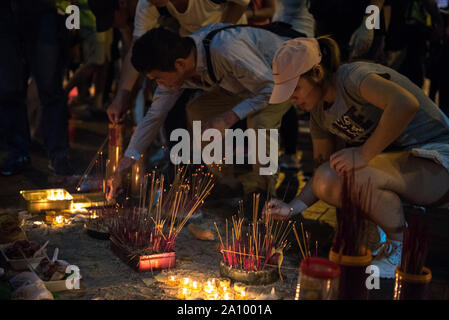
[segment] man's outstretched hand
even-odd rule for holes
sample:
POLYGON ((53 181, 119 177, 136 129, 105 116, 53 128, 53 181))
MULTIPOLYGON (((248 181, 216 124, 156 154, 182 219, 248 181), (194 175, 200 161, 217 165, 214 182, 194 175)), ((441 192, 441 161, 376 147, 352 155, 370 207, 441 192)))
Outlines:
POLYGON ((120 90, 122 91, 119 91, 111 104, 107 109, 107 114, 109 119, 111 123, 116 124, 117 124, 123 121, 125 116, 125 113, 128 108, 129 100, 129 95, 130 95, 129 91, 125 90, 120 90))

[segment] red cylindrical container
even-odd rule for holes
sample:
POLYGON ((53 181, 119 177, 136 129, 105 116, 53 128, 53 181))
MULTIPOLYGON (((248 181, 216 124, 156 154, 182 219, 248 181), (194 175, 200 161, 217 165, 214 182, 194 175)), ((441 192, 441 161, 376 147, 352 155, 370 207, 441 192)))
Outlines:
POLYGON ((337 299, 338 293, 340 271, 340 267, 327 259, 316 257, 310 257, 302 260, 300 267, 300 271, 296 293, 295 300, 330 300, 337 299))

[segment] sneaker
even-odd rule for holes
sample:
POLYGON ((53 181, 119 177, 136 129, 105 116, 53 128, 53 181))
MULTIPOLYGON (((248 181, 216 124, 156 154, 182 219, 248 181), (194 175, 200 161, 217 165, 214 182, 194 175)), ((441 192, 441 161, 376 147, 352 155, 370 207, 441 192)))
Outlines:
POLYGON ((0 174, 4 176, 9 176, 21 173, 21 172, 29 166, 30 162, 30 157, 26 156, 17 156, 9 155, 4 161, 1 165, 0 168, 0 174))
POLYGON ((279 158, 279 164, 280 168, 289 169, 299 169, 300 166, 298 158, 296 154, 286 155, 288 154, 282 154, 279 158))
POLYGON ((65 154, 61 154, 59 155, 53 156, 49 164, 48 168, 54 172, 55 174, 65 176, 69 176, 74 174, 74 170, 70 162, 69 157, 65 154))
POLYGON ((381 244, 381 247, 376 257, 373 259, 372 264, 378 267, 380 272, 380 277, 390 279, 395 278, 395 273, 396 267, 400 264, 401 260, 402 248, 402 241, 395 241, 387 239, 384 243, 381 244))

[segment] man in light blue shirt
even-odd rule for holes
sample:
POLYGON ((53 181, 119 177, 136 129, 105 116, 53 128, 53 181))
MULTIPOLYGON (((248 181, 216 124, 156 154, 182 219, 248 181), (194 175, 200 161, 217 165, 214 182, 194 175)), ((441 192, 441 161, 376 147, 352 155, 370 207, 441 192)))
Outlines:
MULTIPOLYGON (((211 31, 228 26, 226 24, 216 23, 204 27, 189 37, 182 38, 178 35, 163 29, 153 29, 139 39, 133 49, 132 63, 137 70, 144 73, 150 78, 155 79, 159 86, 152 105, 142 122, 138 126, 120 163, 118 172, 109 182, 112 195, 120 183, 122 172, 138 159, 155 138, 168 113, 186 88, 201 89, 201 93, 189 102, 186 109, 189 125, 195 120, 203 121, 202 128, 215 128, 222 132, 231 127, 240 120, 247 119, 248 128, 261 129, 278 129, 283 115, 291 106, 290 102, 273 105, 268 103, 274 85, 272 73, 272 59, 277 49, 288 38, 279 36, 270 31, 252 27, 236 27, 228 28, 217 33, 210 42, 210 62, 213 70, 209 70, 203 41, 211 31)), ((259 174, 260 164, 255 164, 251 173, 239 177, 245 193, 274 191, 274 175, 263 176, 259 174)))

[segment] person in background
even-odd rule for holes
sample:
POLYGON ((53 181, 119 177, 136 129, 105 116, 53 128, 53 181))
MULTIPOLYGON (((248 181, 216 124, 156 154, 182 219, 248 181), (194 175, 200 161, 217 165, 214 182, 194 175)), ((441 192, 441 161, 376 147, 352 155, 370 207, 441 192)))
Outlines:
POLYGON ((269 201, 263 213, 270 212, 277 219, 285 219, 301 212, 320 199, 339 208, 341 204, 341 175, 354 173, 355 187, 370 185, 372 197, 367 213, 371 220, 381 227, 388 237, 372 262, 380 268, 380 277, 393 278, 396 266, 400 263, 405 219, 402 206, 403 200, 419 206, 440 206, 449 207, 449 120, 423 91, 404 76, 386 66, 365 62, 357 62, 340 65, 339 51, 336 42, 329 38, 298 38, 286 42, 276 53, 273 62, 273 69, 275 86, 269 103, 279 103, 289 100, 296 106, 311 113, 310 127, 316 171, 299 196, 288 204, 278 200, 269 201), (346 147, 338 150, 339 141, 346 142, 346 147))
POLYGON ((272 20, 273 22, 278 21, 289 23, 292 27, 292 28, 308 37, 315 37, 315 20, 313 16, 310 12, 308 8, 308 0, 276 0, 275 5, 275 12, 272 20))
POLYGON ((83 58, 84 62, 81 67, 77 70, 73 76, 66 85, 64 89, 68 95, 73 88, 82 85, 87 82, 89 78, 93 76, 95 88, 95 93, 93 106, 95 110, 103 110, 103 104, 106 75, 108 65, 111 60, 111 46, 113 38, 113 33, 112 28, 105 29, 101 28, 97 28, 95 16, 88 6, 88 0, 77 0, 80 10, 80 28, 79 32, 82 43, 83 51, 83 58))
MULTIPOLYGON (((135 21, 132 46, 136 40, 148 31, 160 25, 161 21, 164 17, 161 13, 161 8, 166 8, 165 11, 179 23, 179 35, 186 36, 196 31, 201 27, 214 22, 223 22, 239 24, 248 22, 244 14, 250 0, 198 0, 194 1, 190 0, 139 0, 136 10, 135 21)), ((119 87, 116 95, 113 101, 107 110, 108 116, 112 123, 117 123, 123 120, 123 116, 126 110, 130 109, 130 98, 132 89, 138 78, 138 73, 131 64, 131 50, 129 50, 125 58, 121 73, 119 87)))
POLYGON ((263 25, 271 22, 271 20, 275 11, 275 0, 251 0, 251 1, 246 12, 246 16, 248 20, 248 25, 263 25))
POLYGON ((1 45, 0 56, 0 98, 0 137, 6 143, 7 156, 0 165, 0 174, 7 176, 19 173, 30 165, 30 136, 26 103, 28 80, 31 74, 36 81, 39 98, 42 107, 43 135, 44 145, 49 158, 49 168, 58 175, 72 175, 74 171, 69 158, 67 97, 62 87, 62 82, 64 66, 64 52, 63 48, 67 33, 65 26, 65 15, 59 15, 54 2, 39 0, 2 0, 0 4, 0 41, 1 45))
POLYGON ((361 58, 366 58, 365 55, 369 54, 375 39, 375 34, 384 31, 380 30, 367 29, 365 22, 370 15, 366 13, 366 8, 371 5, 376 5, 382 13, 382 11, 385 0, 309 0, 309 10, 316 20, 316 36, 330 35, 338 44, 340 48, 342 56, 342 61, 346 61, 361 58))

